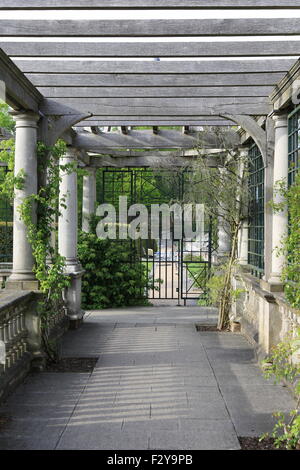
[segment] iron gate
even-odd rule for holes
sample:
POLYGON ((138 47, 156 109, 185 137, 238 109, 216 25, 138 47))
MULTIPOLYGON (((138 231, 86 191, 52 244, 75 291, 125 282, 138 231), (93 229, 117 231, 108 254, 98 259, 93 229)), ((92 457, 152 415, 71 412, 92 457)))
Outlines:
MULTIPOLYGON (((149 227, 149 236, 147 240, 136 240, 131 242, 134 246, 136 255, 132 262, 140 264, 142 269, 146 271, 148 282, 148 288, 146 292, 140 292, 141 297, 151 300, 181 299, 185 302, 191 299, 201 299, 204 303, 207 299, 207 281, 210 275, 212 256, 212 224, 210 220, 201 240, 192 241, 185 239, 175 239, 172 229, 170 239, 159 238, 152 240, 150 236, 150 223, 149 227)), ((146 168, 138 169, 131 168, 121 169, 112 169, 108 168, 102 170, 102 176, 98 193, 98 202, 113 204, 118 214, 119 196, 127 196, 129 205, 138 203, 143 204, 149 209, 152 204, 160 204, 183 200, 184 187, 188 179, 188 172, 176 172, 168 170, 155 171, 146 168)))

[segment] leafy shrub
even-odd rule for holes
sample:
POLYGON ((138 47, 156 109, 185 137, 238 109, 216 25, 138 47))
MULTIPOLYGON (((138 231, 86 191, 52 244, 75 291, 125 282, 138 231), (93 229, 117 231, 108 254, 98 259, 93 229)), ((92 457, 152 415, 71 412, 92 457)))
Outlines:
POLYGON ((288 210, 289 217, 288 220, 288 232, 285 237, 281 240, 281 246, 276 248, 278 255, 284 254, 286 257, 286 262, 282 274, 282 280, 285 284, 285 295, 287 300, 291 306, 297 309, 300 309, 300 230, 300 171, 297 172, 294 183, 288 187, 285 180, 281 180, 276 184, 275 191, 282 196, 283 200, 282 202, 276 203, 272 202, 271 206, 275 212, 280 212, 283 210, 288 210))
POLYGON ((93 233, 80 232, 79 236, 78 251, 78 255, 81 263, 85 271, 82 284, 82 300, 83 308, 90 309, 95 309, 124 306, 138 304, 146 304, 145 294, 147 289, 147 281, 146 268, 137 256, 136 251, 132 245, 130 240, 124 240, 120 241, 105 239, 100 239, 93 233))
MULTIPOLYGON (((214 306, 218 306, 220 301, 223 294, 224 285, 225 281, 225 275, 227 268, 227 264, 223 264, 214 268, 210 277, 207 282, 208 296, 208 303, 214 306)), ((230 291, 231 301, 233 302, 238 299, 241 294, 245 292, 245 290, 240 288, 236 289, 231 288, 230 291)))
MULTIPOLYGON (((274 413, 274 417, 278 419, 271 435, 275 440, 275 446, 278 448, 283 446, 288 450, 296 449, 300 450, 300 364, 293 360, 294 355, 299 352, 300 346, 300 328, 293 334, 288 334, 284 340, 272 349, 272 353, 262 364, 264 368, 264 375, 268 378, 272 377, 276 383, 287 381, 292 385, 294 395, 297 401, 295 408, 291 411, 289 416, 285 416, 285 414, 281 412, 274 413)), ((269 437, 269 434, 264 434, 261 438, 261 440, 269 437)))

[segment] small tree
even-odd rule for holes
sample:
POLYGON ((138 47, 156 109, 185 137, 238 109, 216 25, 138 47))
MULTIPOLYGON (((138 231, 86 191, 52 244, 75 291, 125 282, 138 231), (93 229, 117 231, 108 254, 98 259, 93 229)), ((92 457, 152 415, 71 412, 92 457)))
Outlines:
POLYGON ((247 177, 248 175, 246 157, 237 150, 230 149, 228 143, 225 132, 215 128, 215 132, 218 137, 222 151, 219 156, 207 158, 204 153, 204 150, 200 142, 198 147, 199 157, 193 166, 191 171, 192 177, 186 196, 190 201, 200 202, 205 204, 206 214, 221 222, 223 226, 228 232, 231 242, 231 247, 228 258, 222 268, 223 272, 219 286, 219 312, 218 327, 220 330, 228 327, 229 323, 230 309, 234 292, 232 288, 232 277, 238 254, 238 244, 239 232, 245 219, 247 219, 248 191, 247 177), (212 166, 212 158, 216 158, 212 166))

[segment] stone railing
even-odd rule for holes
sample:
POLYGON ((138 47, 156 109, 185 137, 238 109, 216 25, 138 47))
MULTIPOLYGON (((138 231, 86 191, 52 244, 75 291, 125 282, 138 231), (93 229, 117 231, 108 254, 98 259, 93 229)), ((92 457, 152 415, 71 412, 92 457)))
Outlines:
MULTIPOLYGON (((2 290, 0 296, 0 349, 2 353, 4 348, 4 359, 0 365, 0 402, 23 380, 30 370, 42 370, 45 365, 45 353, 43 349, 43 344, 41 330, 41 323, 37 307, 41 294, 37 292, 2 290)), ((58 348, 62 336, 68 326, 67 317, 61 309, 60 312, 52 316, 47 325, 47 336, 53 342, 57 342, 58 348)))
MULTIPOLYGON (((261 359, 269 355, 273 347, 285 338, 287 333, 293 331, 300 327, 300 311, 292 308, 286 302, 283 294, 267 291, 263 288, 260 280, 245 272, 239 272, 234 276, 233 283, 235 289, 241 289, 242 292, 233 304, 232 309, 233 318, 241 323, 241 331, 253 345, 256 349, 259 359, 261 359)), ((300 352, 295 355, 295 360, 300 361, 300 352)))
POLYGON ((29 334, 26 322, 26 317, 34 297, 33 293, 26 293, 22 292, 16 293, 6 293, 2 292, 0 299, 0 340, 5 346, 5 363, 1 364, 0 369, 0 400, 8 394, 26 375, 30 368, 31 354, 28 350, 28 336, 29 334))
POLYGON ((5 287, 5 283, 7 279, 10 275, 12 270, 12 263, 0 263, 0 289, 2 289, 5 287))

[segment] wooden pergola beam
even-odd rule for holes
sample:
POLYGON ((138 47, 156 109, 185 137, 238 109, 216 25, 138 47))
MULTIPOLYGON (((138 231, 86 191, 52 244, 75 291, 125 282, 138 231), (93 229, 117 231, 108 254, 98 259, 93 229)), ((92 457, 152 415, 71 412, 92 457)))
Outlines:
POLYGON ((197 118, 201 115, 216 116, 226 113, 231 114, 266 115, 271 111, 271 103, 268 98, 260 97, 253 97, 251 98, 182 98, 175 99, 171 98, 159 98, 155 99, 145 98, 112 98, 90 99, 70 98, 53 100, 45 99, 41 106, 41 110, 44 114, 51 115, 59 115, 61 106, 75 109, 81 112, 93 114, 95 116, 115 116, 115 120, 118 120, 120 116, 131 118, 135 116, 143 120, 141 116, 147 116, 146 120, 152 116, 161 117, 165 116, 166 121, 171 116, 180 118, 193 116, 197 118))
POLYGON ((130 43, 74 42, 70 43, 62 42, 27 42, 2 42, 2 48, 7 54, 14 57, 55 57, 59 58, 70 57, 84 57, 88 58, 107 57, 113 58, 122 57, 132 58, 149 57, 244 57, 286 56, 300 56, 300 41, 264 41, 234 42, 224 41, 221 48, 219 42, 175 42, 170 43, 166 42, 144 43, 146 42, 130 43))
POLYGON ((39 91, 47 98, 93 98, 119 98, 141 97, 150 98, 163 97, 167 98, 194 97, 256 97, 269 96, 273 90, 274 86, 260 86, 244 86, 192 87, 125 87, 38 87, 39 91))
MULTIPOLYGON (((191 166, 195 161, 195 157, 149 157, 126 157, 117 159, 106 156, 104 157, 99 155, 90 157, 89 166, 99 168, 111 167, 120 168, 141 168, 145 167, 154 168, 163 168, 186 167, 191 166)), ((217 167, 218 163, 216 158, 207 157, 208 166, 213 167, 217 167)))
MULTIPOLYGON (((98 135, 86 132, 82 133, 76 133, 73 138, 73 145, 77 148, 82 149, 88 152, 99 153, 107 152, 110 149, 177 149, 175 148, 184 149, 196 148, 200 140, 205 143, 206 148, 220 148, 221 143, 217 135, 213 132, 200 132, 196 133, 192 136, 183 135, 180 131, 161 130, 157 136, 150 131, 142 130, 144 131, 130 131, 129 135, 124 135, 117 133, 105 133, 98 135)), ((234 147, 239 144, 240 140, 236 132, 230 130, 225 134, 225 138, 229 146, 234 147)))
MULTIPOLYGON (((140 121, 142 120, 130 120, 126 119, 126 125, 131 126, 150 126, 157 125, 161 127, 166 126, 182 126, 183 124, 182 117, 180 121, 172 120, 166 121, 159 117, 157 118, 152 118, 152 120, 140 121)), ((185 118, 184 121, 193 126, 231 126, 236 124, 231 121, 215 117, 212 120, 210 117, 202 116, 200 120, 192 120, 188 118, 185 118)), ((88 119, 84 121, 79 122, 75 127, 92 127, 90 126, 105 127, 107 126, 112 127, 116 127, 121 125, 122 121, 120 120, 105 120, 105 116, 102 120, 97 120, 97 116, 94 120, 88 119)))
MULTIPOLYGON (((22 72, 28 74, 39 74, 43 73, 60 74, 126 74, 195 74, 200 74, 247 73, 286 72, 294 65, 295 59, 246 60, 240 61, 241 60, 183 61, 111 61, 99 60, 95 61, 87 60, 73 60, 67 61, 47 60, 22 60, 16 59, 15 62, 22 72)), ((127 81, 123 79, 124 87, 127 81)))
POLYGON ((204 37, 208 36, 217 37, 244 36, 291 36, 300 34, 300 25, 299 18, 267 18, 209 19, 167 20, 116 20, 112 21, 100 20, 17 20, 0 20, 0 36, 13 37, 188 37, 204 37))
POLYGON ((5 101, 13 108, 27 110, 38 111, 39 104, 43 98, 41 94, 27 78, 23 74, 0 48, 0 80, 5 83, 5 95, 6 93, 5 101))
POLYGON ((200 87, 219 86, 266 86, 270 85, 275 86, 284 76, 286 72, 270 72, 262 73, 249 72, 247 73, 223 73, 217 74, 213 73, 207 74, 184 74, 180 73, 176 74, 149 74, 116 74, 57 74, 45 73, 25 74, 30 81, 37 87, 64 87, 68 86, 79 87, 93 86, 98 87, 102 86, 109 87, 123 87, 125 82, 127 87, 133 86, 134 87, 192 87, 196 86, 200 87))
POLYGON ((100 9, 240 9, 264 9, 268 8, 272 9, 283 8, 300 8, 300 0, 237 0, 233 3, 232 0, 207 0, 203 1, 195 0, 162 0, 87 0, 51 0, 22 0, 1 0, 0 10, 10 10, 15 9, 30 10, 35 9, 44 10, 81 9, 87 10, 100 9))

